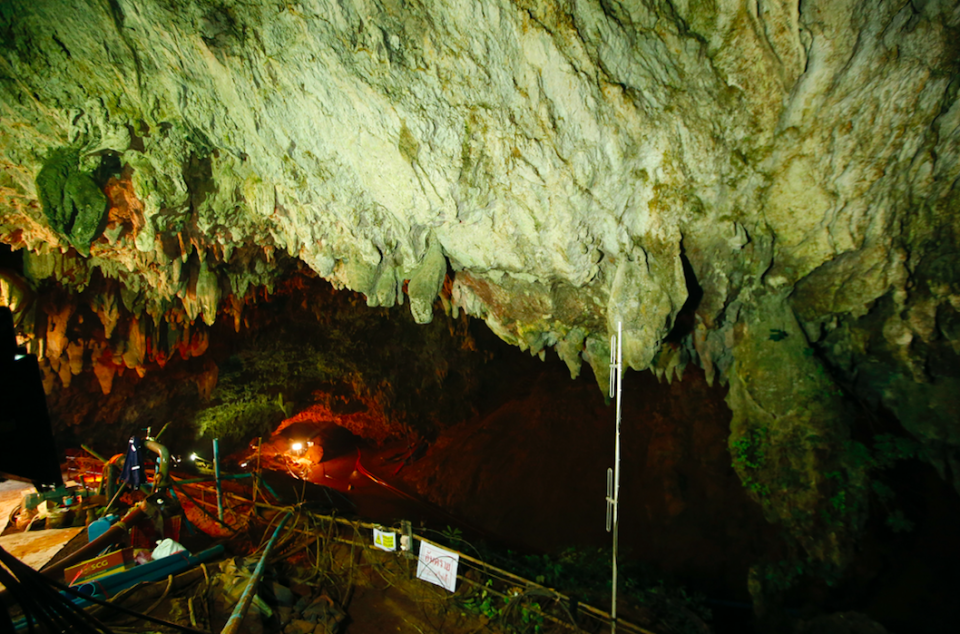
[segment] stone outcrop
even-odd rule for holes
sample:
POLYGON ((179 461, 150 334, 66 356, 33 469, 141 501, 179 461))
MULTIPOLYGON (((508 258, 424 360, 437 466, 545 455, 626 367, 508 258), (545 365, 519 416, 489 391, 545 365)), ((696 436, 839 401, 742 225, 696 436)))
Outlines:
POLYGON ((841 463, 851 492, 863 478, 840 454, 851 425, 845 407, 890 410, 922 445, 924 455, 960 488, 960 427, 956 423, 960 345, 958 237, 960 114, 957 42, 960 10, 952 0, 549 1, 432 2, 201 2, 193 0, 77 0, 68 11, 52 0, 6 2, 0 10, 0 228, 4 242, 25 251, 25 276, 35 290, 53 277, 70 294, 96 287, 86 301, 103 328, 81 351, 63 328, 90 311, 68 313, 64 300, 24 309, 19 322, 64 386, 77 368, 94 367, 104 392, 110 390, 111 366, 144 369, 178 350, 203 351, 196 334, 220 318, 241 326, 243 303, 300 265, 338 286, 362 292, 372 307, 408 301, 417 322, 430 321, 438 294, 445 309, 480 317, 503 339, 539 355, 553 347, 576 376, 585 360, 604 387, 611 334, 621 322, 626 365, 672 378, 694 360, 711 380, 730 381, 734 444, 746 437, 792 448, 787 463, 800 475, 771 493, 770 516, 802 531, 801 543, 812 558, 841 562, 845 536, 783 515, 791 505, 815 516, 827 500, 823 469, 841 463))

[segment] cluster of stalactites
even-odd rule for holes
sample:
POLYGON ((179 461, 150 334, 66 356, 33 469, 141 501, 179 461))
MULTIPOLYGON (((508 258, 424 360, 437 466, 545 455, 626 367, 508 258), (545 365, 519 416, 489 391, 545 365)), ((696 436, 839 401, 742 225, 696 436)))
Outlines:
MULTIPOLYGON (((60 284, 47 284, 38 292, 22 277, 8 271, 0 275, 0 302, 11 307, 17 324, 19 344, 40 360, 45 390, 50 394, 59 384, 66 388, 70 386, 72 378, 85 370, 92 370, 104 394, 110 394, 114 377, 130 370, 143 377, 151 367, 162 368, 178 354, 184 360, 203 355, 209 344, 209 326, 189 314, 183 305, 173 305, 161 313, 145 311, 142 305, 129 306, 125 298, 130 295, 122 283, 103 279, 89 284, 81 294, 71 294, 60 284)), ((250 289, 242 300, 230 294, 220 304, 220 314, 232 319, 237 330, 244 324, 243 308, 266 295, 264 289, 250 289)))
POLYGON ((274 261, 274 248, 271 244, 234 245, 223 235, 202 235, 187 229, 156 234, 146 229, 142 204, 133 190, 128 174, 107 181, 105 227, 80 253, 72 243, 43 222, 28 222, 5 234, 4 241, 23 253, 23 276, 8 270, 0 271, 0 303, 13 309, 21 344, 40 359, 46 392, 50 393, 58 383, 69 388, 73 376, 92 368, 105 395, 111 391, 114 377, 130 369, 142 377, 152 365, 161 368, 177 353, 184 359, 202 355, 208 347, 208 330, 219 316, 230 317, 237 332, 243 323, 243 307, 269 294, 281 271, 274 261))

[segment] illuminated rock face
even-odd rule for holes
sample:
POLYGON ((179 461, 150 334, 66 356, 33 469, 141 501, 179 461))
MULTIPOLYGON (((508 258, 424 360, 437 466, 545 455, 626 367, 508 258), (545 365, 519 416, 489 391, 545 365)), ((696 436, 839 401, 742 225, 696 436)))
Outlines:
MULTIPOLYGON (((63 302, 21 318, 24 329, 46 339, 42 349, 64 385, 83 367, 95 367, 106 392, 116 364, 142 371, 179 345, 181 354, 203 353, 202 325, 232 316, 239 329, 243 305, 256 290, 303 264, 338 286, 362 292, 371 306, 408 302, 418 322, 430 321, 438 293, 446 309, 483 318, 502 339, 538 354, 552 346, 576 375, 585 359, 605 386, 610 335, 622 321, 625 364, 671 377, 691 361, 731 384, 732 444, 747 437, 780 442, 777 430, 796 430, 815 420, 813 435, 782 434, 808 462, 798 478, 770 495, 753 492, 773 518, 790 524, 791 507, 813 515, 829 486, 820 474, 847 472, 852 487, 864 470, 847 463, 842 447, 849 435, 845 402, 853 395, 870 408, 886 407, 924 444, 925 456, 960 486, 960 426, 956 425, 960 320, 957 250, 960 102, 957 101, 960 10, 948 0, 212 3, 186 0, 6 2, 0 11, 0 208, 4 241, 27 250, 26 273, 35 286, 50 277, 76 292, 98 284, 90 304, 103 323, 89 353, 68 342, 63 302), (116 329, 120 305, 139 318, 116 329)), ((830 546, 805 544, 818 558, 837 559, 830 546)), ((761 477, 736 464, 743 480, 761 477)))

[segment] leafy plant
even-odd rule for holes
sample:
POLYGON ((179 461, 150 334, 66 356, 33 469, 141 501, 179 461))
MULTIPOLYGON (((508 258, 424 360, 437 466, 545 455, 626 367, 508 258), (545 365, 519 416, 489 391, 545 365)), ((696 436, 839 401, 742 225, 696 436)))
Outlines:
POLYGON ((457 547, 463 540, 463 535, 461 529, 452 527, 448 525, 441 533, 443 537, 451 547, 457 547))
POLYGON ((890 434, 881 434, 874 437, 874 446, 873 457, 875 466, 882 469, 892 467, 896 462, 919 456, 920 445, 912 439, 894 436, 890 434))
POLYGON ((761 498, 769 496, 770 491, 768 485, 759 481, 752 473, 762 468, 766 463, 765 445, 768 439, 768 430, 765 426, 748 430, 745 434, 733 441, 731 445, 731 450, 734 464, 738 467, 744 486, 761 498))
POLYGON ((488 578, 484 588, 477 593, 466 598, 461 605, 465 609, 477 614, 484 616, 491 620, 499 619, 503 612, 503 605, 509 602, 505 599, 501 599, 493 594, 488 590, 494 582, 488 578))
POLYGON ((267 435, 280 419, 282 413, 275 403, 263 396, 254 395, 249 398, 225 403, 199 411, 194 421, 198 435, 204 437, 237 440, 267 435))
POLYGON ((764 445, 768 437, 768 429, 765 427, 761 427, 750 430, 732 443, 733 457, 734 462, 742 467, 756 470, 760 468, 764 465, 766 458, 764 445))
POLYGON ((899 509, 895 509, 889 513, 884 523, 895 533, 908 532, 913 530, 915 526, 913 522, 906 518, 902 511, 899 509))
POLYGON ((540 605, 534 602, 524 602, 520 604, 521 622, 528 628, 533 627, 533 632, 537 633, 541 632, 543 626, 544 618, 540 605))
MULTIPOLYGON (((840 454, 838 468, 823 474, 821 489, 827 497, 827 503, 819 509, 818 519, 829 532, 857 530, 857 523, 865 522, 867 515, 867 504, 872 495, 888 510, 884 524, 895 533, 913 531, 914 525, 901 510, 892 506, 896 496, 894 490, 880 479, 884 471, 893 467, 897 462, 918 456, 919 445, 911 439, 882 434, 874 437, 872 447, 860 442, 849 440, 844 442, 840 454)), ((839 581, 841 569, 834 563, 796 555, 803 549, 797 544, 793 544, 794 555, 784 560, 755 567, 754 575, 764 588, 779 592, 791 588, 802 575, 819 578, 831 586, 839 581)), ((751 444, 755 437, 735 444, 735 462, 737 449, 742 453, 739 464, 762 464, 762 460, 758 461, 751 444)), ((798 511, 796 520, 803 523, 805 519, 798 511)))

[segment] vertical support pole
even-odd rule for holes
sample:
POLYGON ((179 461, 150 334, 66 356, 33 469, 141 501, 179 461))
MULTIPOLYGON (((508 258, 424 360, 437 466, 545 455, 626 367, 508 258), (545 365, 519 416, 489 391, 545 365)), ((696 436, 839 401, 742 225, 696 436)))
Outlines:
POLYGON ((413 547, 412 523, 408 520, 401 520, 401 550, 406 558, 411 558, 414 556, 412 551, 413 547))
POLYGON ((247 585, 227 622, 221 631, 221 634, 235 634, 240 631, 243 619, 257 591, 257 586, 262 575, 265 565, 278 536, 292 513, 288 511, 278 525, 263 551, 262 555, 255 568, 247 585))
POLYGON ((611 618, 611 633, 616 633, 617 615, 617 593, 618 523, 619 484, 620 478, 620 453, 621 449, 620 440, 621 414, 622 362, 622 322, 618 322, 615 358, 612 364, 611 371, 616 373, 611 378, 611 385, 615 386, 616 398, 616 426, 615 461, 613 478, 612 509, 613 552, 612 557, 612 595, 611 618))
POLYGON ((213 450, 214 472, 217 498, 218 518, 222 523, 224 520, 222 488, 220 474, 219 447, 219 443, 218 439, 213 439, 213 450))
POLYGON ((252 491, 252 500, 254 504, 256 504, 260 481, 260 457, 262 441, 262 437, 258 437, 257 451, 256 456, 256 464, 254 472, 252 491))
POLYGON ((401 534, 400 543, 407 579, 413 579, 415 575, 412 566, 412 562, 416 557, 413 551, 413 538, 412 525, 409 520, 401 520, 401 534))

